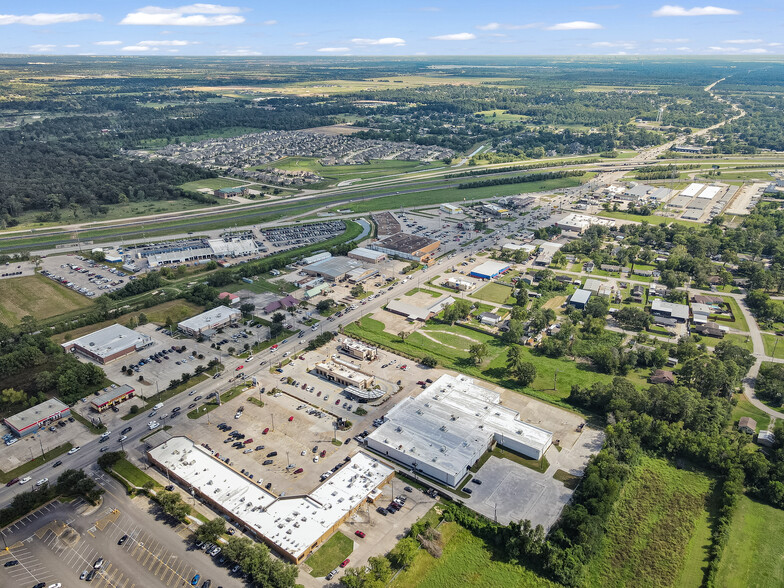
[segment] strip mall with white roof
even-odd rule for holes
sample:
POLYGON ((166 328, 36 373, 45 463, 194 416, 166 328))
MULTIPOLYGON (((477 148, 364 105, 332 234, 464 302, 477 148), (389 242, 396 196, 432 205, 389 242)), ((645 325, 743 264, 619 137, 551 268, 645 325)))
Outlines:
POLYGON ((362 452, 354 454, 346 464, 308 495, 275 496, 213 456, 211 452, 186 437, 180 436, 171 439, 147 452, 150 462, 163 470, 218 511, 227 515, 240 526, 244 526, 249 534, 265 542, 288 560, 299 563, 331 536, 346 519, 357 510, 376 489, 384 485, 395 473, 392 468, 362 452))

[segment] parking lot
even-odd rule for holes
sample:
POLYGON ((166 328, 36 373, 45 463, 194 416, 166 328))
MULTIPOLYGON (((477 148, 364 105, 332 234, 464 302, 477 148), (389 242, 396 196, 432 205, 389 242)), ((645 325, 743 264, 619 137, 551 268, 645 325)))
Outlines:
MULTIPOLYGON (((15 443, 9 446, 3 444, 0 448, 0 469, 8 471, 28 462, 34 457, 41 457, 42 449, 46 452, 68 442, 77 445, 93 437, 81 423, 62 418, 58 423, 65 422, 63 426, 53 424, 51 428, 42 429, 36 433, 22 437, 15 443), (50 430, 53 426, 54 430, 50 430)), ((0 434, 4 436, 11 433, 10 428, 0 423, 0 434)))
POLYGON ((5 279, 26 276, 30 276, 35 274, 35 263, 30 261, 19 261, 15 262, 10 262, 0 265, 0 279, 5 279))
POLYGON ((124 286, 131 278, 127 273, 105 264, 95 262, 78 254, 72 254, 47 257, 41 260, 41 274, 65 285, 75 291, 91 298, 97 297, 104 293, 113 291, 124 286))

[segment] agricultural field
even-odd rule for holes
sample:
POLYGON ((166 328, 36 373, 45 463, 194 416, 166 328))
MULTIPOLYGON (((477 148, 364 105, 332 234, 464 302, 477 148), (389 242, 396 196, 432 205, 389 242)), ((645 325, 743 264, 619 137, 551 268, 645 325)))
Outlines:
POLYGON ((715 585, 724 588, 764 588, 784 585, 784 560, 782 556, 782 545, 784 545, 784 511, 755 501, 744 496, 739 499, 737 508, 734 514, 728 540, 719 564, 715 585))
POLYGON ((390 583, 390 588, 453 588, 457 586, 483 588, 495 587, 534 588, 556 588, 561 585, 552 582, 519 565, 508 563, 492 551, 488 545, 454 522, 448 522, 439 526, 444 546, 442 558, 436 559, 424 550, 420 549, 411 565, 390 583))
POLYGON ((39 275, 0 280, 0 322, 10 326, 18 324, 23 317, 29 315, 40 320, 67 312, 84 308, 90 306, 94 303, 86 297, 63 286, 56 284, 54 281, 39 275))
POLYGON ((606 525, 606 533, 599 551, 588 565, 585 587, 630 586, 697 588, 702 582, 701 568, 706 560, 709 537, 707 530, 711 479, 700 472, 677 469, 664 460, 643 457, 625 484, 606 525), (700 541, 691 541, 696 536, 702 537, 700 541))
POLYGON ((505 285, 493 282, 491 282, 469 295, 470 297, 489 302, 500 304, 510 304, 514 303, 514 299, 511 295, 512 289, 505 285))

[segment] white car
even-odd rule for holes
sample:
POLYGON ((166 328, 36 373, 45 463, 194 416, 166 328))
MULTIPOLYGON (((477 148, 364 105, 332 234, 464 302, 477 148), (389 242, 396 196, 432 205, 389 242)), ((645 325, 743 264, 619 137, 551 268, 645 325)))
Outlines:
POLYGON ((19 484, 21 485, 25 484, 31 480, 31 477, 27 476, 19 480, 19 484))
POLYGON ((123 436, 119 437, 119 441, 123 441, 127 439, 128 438, 127 435, 121 435, 123 436))
POLYGON ((151 423, 153 424, 148 425, 148 426, 150 430, 154 430, 155 428, 159 427, 159 423, 155 422, 151 423))
POLYGON ((62 588, 62 584, 58 582, 56 583, 52 584, 47 588, 62 588))
POLYGON ((319 461, 319 456, 314 456, 313 458, 313 462, 316 463, 320 462, 319 461))
POLYGON ((36 482, 36 486, 39 487, 47 483, 48 483, 48 478, 45 477, 36 482))
POLYGON ((80 446, 77 446, 68 451, 68 455, 70 455, 74 454, 80 450, 80 446))

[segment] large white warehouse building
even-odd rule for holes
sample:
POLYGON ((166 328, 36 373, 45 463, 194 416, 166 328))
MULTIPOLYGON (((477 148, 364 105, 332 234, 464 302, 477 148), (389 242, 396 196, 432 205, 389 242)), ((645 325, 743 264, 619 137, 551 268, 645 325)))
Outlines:
POLYGON ((383 424, 365 439, 369 448, 433 479, 453 487, 458 485, 468 471, 494 443, 533 459, 540 459, 552 442, 551 432, 521 421, 518 412, 500 405, 500 394, 474 384, 474 380, 462 375, 454 376, 445 374, 415 398, 406 398, 389 411, 383 424))

